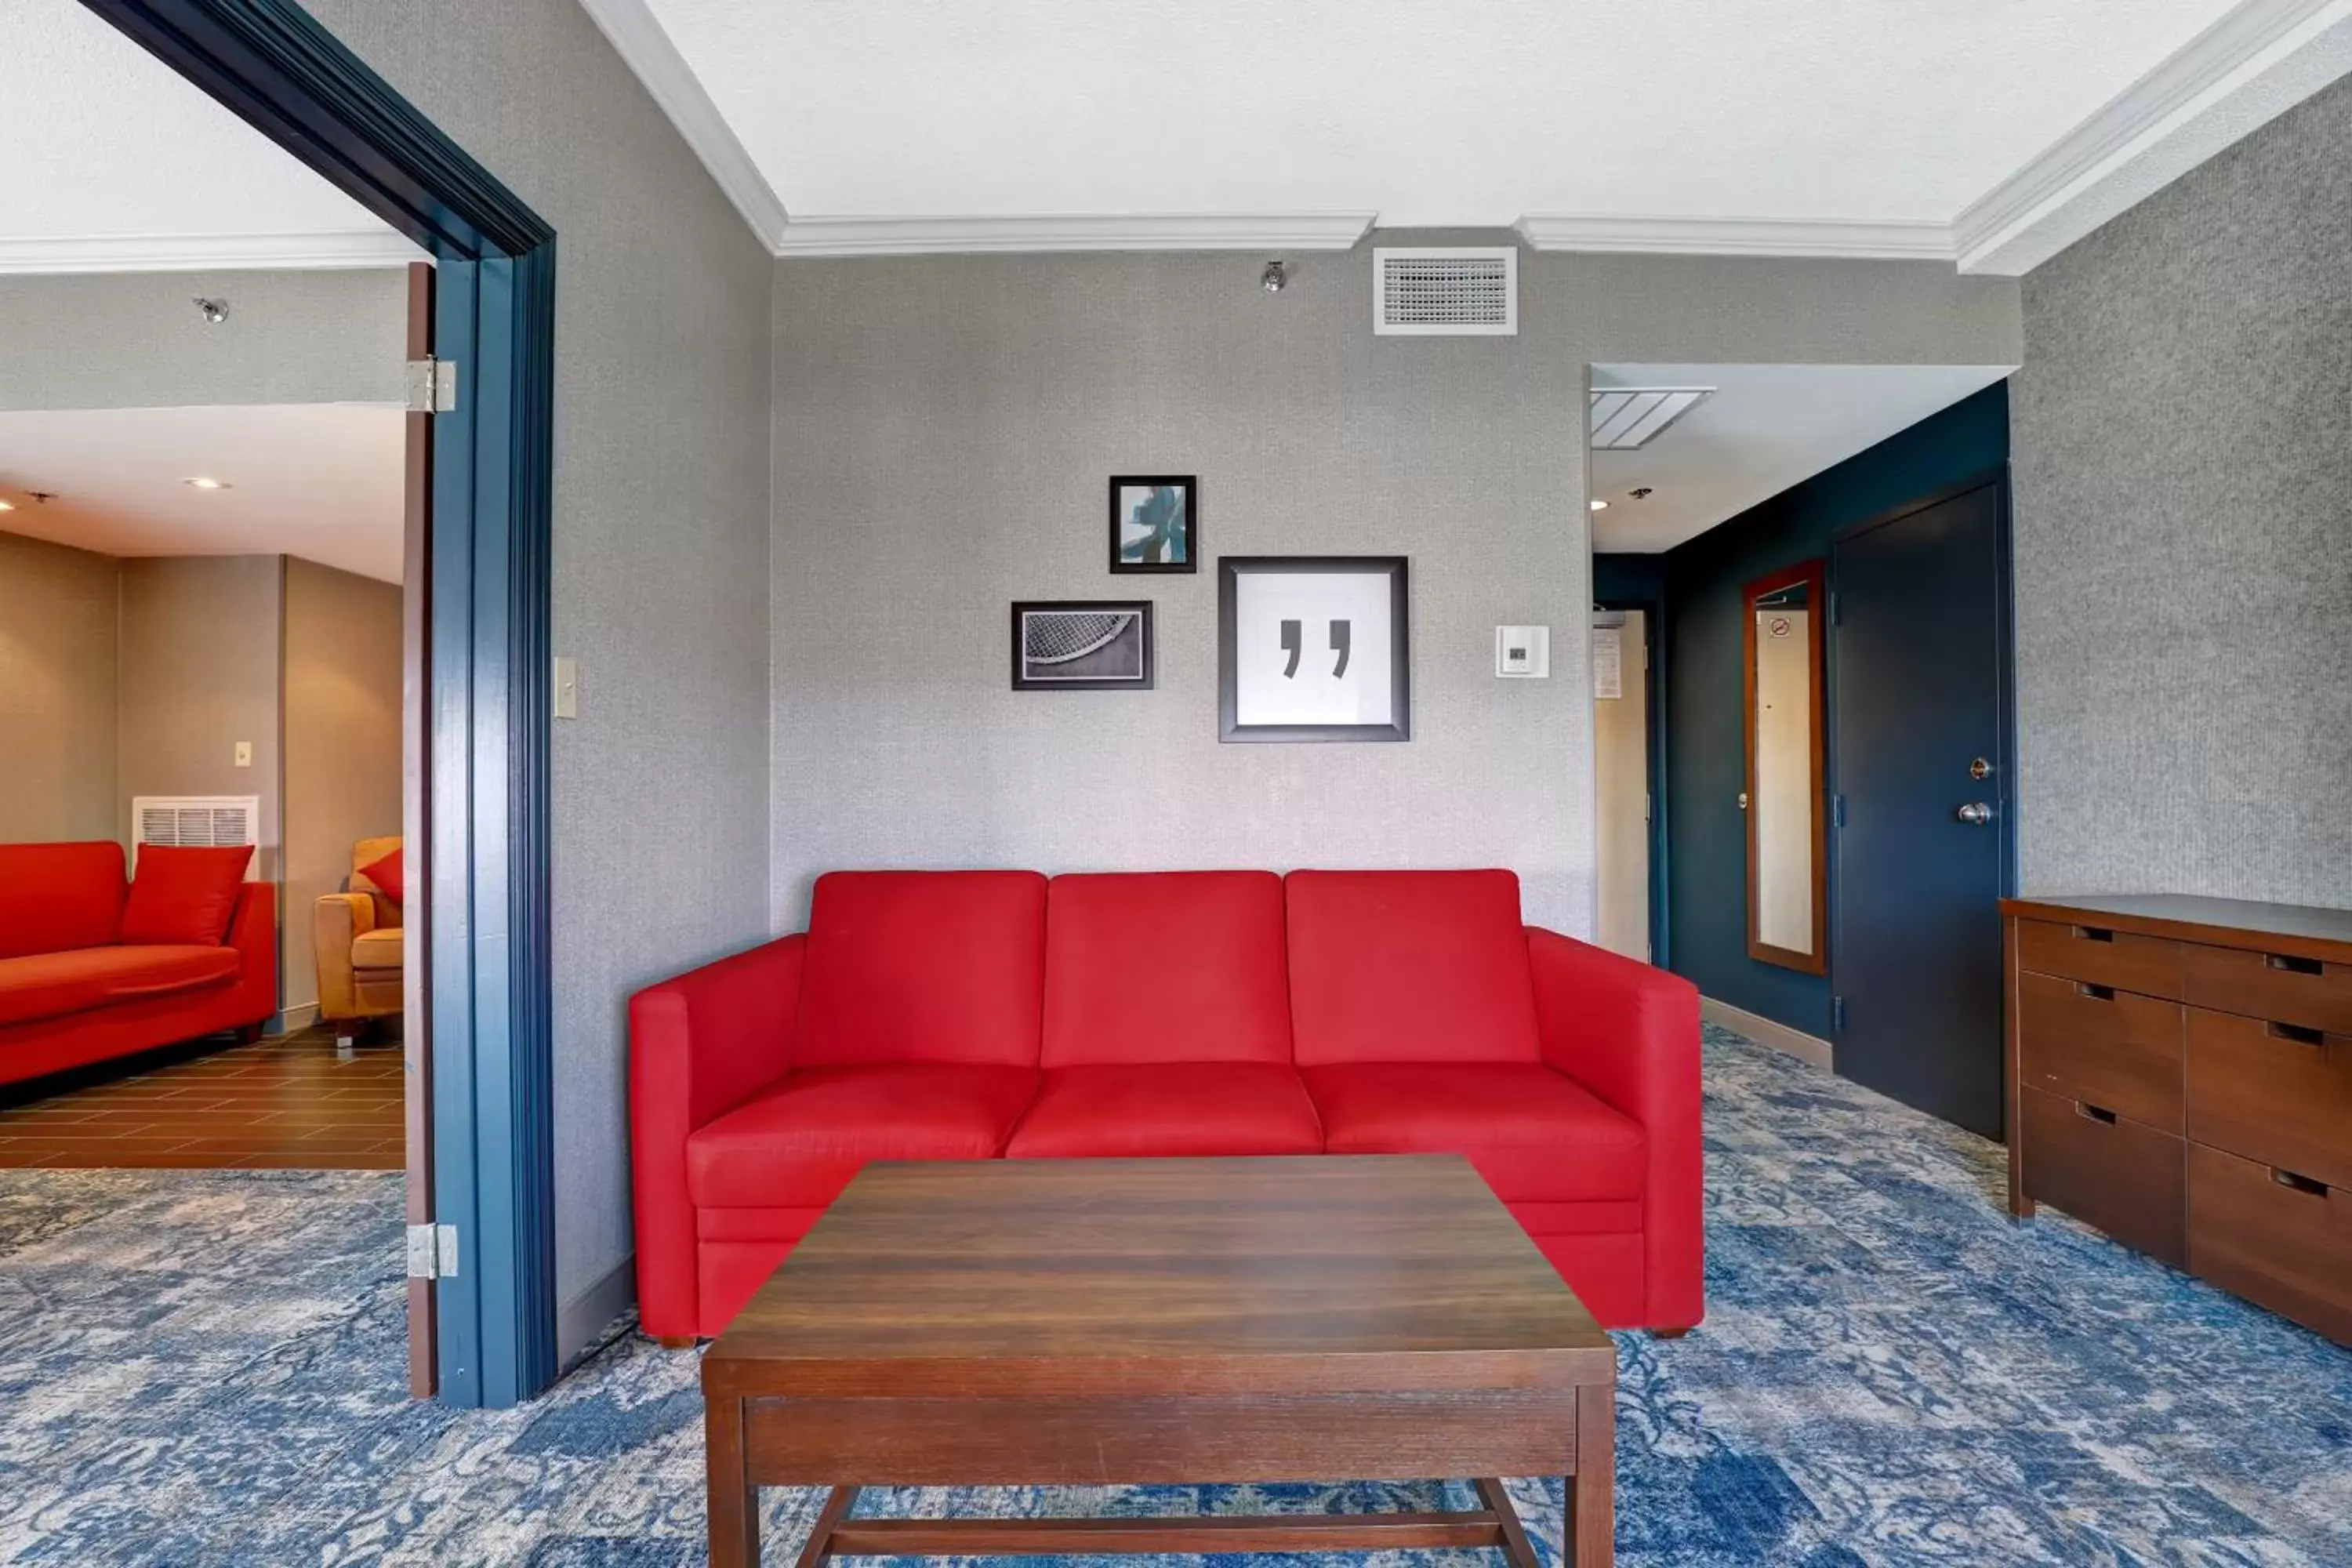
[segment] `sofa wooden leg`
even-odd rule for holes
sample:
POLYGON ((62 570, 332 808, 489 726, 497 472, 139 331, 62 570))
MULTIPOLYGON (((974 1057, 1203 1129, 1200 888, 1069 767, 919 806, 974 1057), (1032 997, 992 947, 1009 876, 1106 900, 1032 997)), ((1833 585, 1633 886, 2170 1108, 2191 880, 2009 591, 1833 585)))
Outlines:
POLYGON ((1653 1338, 1666 1340, 1679 1340, 1685 1337, 1691 1331, 1687 1327, 1653 1331, 1653 1338))
POLYGON ((698 1337, 691 1335, 655 1335, 657 1345, 667 1350, 691 1350, 699 1343, 698 1337))

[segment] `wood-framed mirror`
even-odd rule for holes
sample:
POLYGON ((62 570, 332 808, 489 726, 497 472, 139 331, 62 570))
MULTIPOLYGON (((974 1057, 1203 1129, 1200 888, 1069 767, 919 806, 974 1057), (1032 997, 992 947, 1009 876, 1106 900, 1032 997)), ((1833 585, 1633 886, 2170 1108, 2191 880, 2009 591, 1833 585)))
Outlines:
POLYGON ((1744 589, 1746 789, 1740 799, 1748 831, 1748 952, 1756 960, 1818 975, 1827 973, 1824 627, 1826 603, 1822 561, 1814 558, 1753 580, 1744 589))

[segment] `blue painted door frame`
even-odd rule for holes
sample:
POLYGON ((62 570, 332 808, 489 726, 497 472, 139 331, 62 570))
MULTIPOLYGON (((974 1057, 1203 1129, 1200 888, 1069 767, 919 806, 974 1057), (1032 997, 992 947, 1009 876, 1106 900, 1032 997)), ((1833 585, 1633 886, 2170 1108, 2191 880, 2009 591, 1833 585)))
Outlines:
POLYGON ((436 356, 457 366, 457 406, 435 417, 430 620, 427 632, 430 1008, 436 1220, 458 1231, 457 1269, 437 1281, 439 1397, 459 1405, 511 1405, 555 1378, 549 891, 550 565, 555 232, 291 0, 86 0, 82 2, 436 258, 436 356))

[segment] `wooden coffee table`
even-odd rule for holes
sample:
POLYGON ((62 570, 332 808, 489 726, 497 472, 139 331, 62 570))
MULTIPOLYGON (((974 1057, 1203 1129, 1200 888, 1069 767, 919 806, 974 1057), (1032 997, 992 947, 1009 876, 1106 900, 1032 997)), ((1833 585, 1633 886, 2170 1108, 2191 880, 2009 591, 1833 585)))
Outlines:
POLYGON ((1498 1546, 1517 1568, 1538 1562, 1497 1476, 1567 1475, 1566 1564, 1591 1568, 1612 1562, 1615 1355, 1611 1342, 1465 1159, 1449 1155, 1299 1158, 884 1163, 866 1166, 704 1357, 711 1559, 717 1568, 746 1568, 759 1560, 758 1487, 833 1487, 799 1563, 810 1568, 835 1555, 1229 1552, 1498 1546), (1177 1484, 1472 1478, 1483 1508, 1456 1512, 1149 1519, 853 1519, 860 1486, 1177 1484))

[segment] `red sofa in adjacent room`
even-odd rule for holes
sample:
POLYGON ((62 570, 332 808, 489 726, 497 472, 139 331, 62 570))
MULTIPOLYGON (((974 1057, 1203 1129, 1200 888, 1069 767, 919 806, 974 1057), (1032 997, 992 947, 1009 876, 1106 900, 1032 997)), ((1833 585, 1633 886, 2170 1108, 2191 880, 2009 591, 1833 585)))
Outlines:
POLYGON ((225 1030, 257 1028, 278 1011, 275 885, 250 881, 236 888, 225 935, 214 940, 124 941, 127 887, 122 847, 110 842, 0 845, 0 1083, 14 1082, 225 1030))
POLYGON ((1517 879, 1506 870, 1426 872, 1198 872, 1046 877, 1023 871, 831 873, 817 882, 808 930, 639 992, 631 1002, 631 1095, 637 1272, 643 1328, 660 1337, 716 1336, 867 1159, 1459 1152, 1469 1158, 1602 1324, 1675 1331, 1703 1315, 1699 1050, 1697 993, 1680 978, 1521 922, 1517 879))

